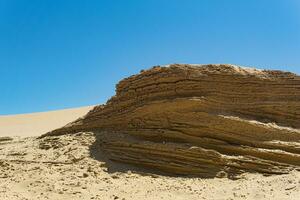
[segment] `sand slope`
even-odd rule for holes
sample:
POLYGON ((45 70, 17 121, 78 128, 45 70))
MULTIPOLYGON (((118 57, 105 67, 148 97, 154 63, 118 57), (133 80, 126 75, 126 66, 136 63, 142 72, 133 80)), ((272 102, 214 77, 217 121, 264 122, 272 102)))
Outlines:
POLYGON ((38 136, 42 134, 55 129, 63 126, 70 122, 71 122, 84 115, 94 107, 92 106, 86 106, 88 107, 83 107, 71 109, 67 109, 47 112, 34 113, 30 114, 25 114, 2 116, 0 114, 0 136, 19 136, 23 137, 34 136, 38 136))

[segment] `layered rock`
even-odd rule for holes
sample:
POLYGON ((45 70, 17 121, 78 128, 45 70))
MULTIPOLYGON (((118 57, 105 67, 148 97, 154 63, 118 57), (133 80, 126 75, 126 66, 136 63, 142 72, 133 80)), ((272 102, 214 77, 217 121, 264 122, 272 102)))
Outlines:
POLYGON ((118 83, 116 90, 116 95, 109 100, 106 105, 97 106, 84 117, 60 129, 50 132, 45 136, 87 131, 94 131, 99 135, 100 147, 112 160, 160 170, 168 173, 194 175, 204 177, 212 177, 223 172, 223 174, 235 175, 245 171, 281 174, 300 166, 300 76, 287 72, 259 70, 231 65, 183 65, 175 64, 167 67, 157 66, 125 79, 118 83))

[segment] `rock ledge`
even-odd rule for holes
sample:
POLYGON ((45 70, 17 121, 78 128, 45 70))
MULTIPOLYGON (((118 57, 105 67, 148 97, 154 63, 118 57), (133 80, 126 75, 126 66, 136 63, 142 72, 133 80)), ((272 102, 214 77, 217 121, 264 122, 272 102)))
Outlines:
POLYGON ((293 73, 277 71, 260 70, 224 64, 216 65, 196 65, 174 64, 167 67, 156 66, 121 81, 117 84, 116 95, 109 100, 106 105, 97 106, 85 116, 61 128, 46 134, 44 136, 58 135, 86 131, 93 131, 98 133, 100 144, 99 148, 105 152, 111 160, 127 163, 159 170, 167 173, 205 177, 226 176, 235 176, 243 172, 259 172, 267 174, 278 174, 287 173, 291 170, 300 167, 300 77, 293 73))

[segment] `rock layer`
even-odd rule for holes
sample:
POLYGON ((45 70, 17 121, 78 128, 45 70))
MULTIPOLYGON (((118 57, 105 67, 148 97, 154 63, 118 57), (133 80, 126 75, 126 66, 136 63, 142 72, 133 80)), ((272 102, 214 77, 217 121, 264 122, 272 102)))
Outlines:
POLYGON ((250 68, 244 68, 232 65, 184 65, 175 64, 165 67, 157 66, 125 79, 117 84, 116 95, 109 100, 106 105, 97 106, 85 116, 62 128, 48 133, 43 136, 56 135, 85 131, 93 131, 98 134, 101 150, 105 151, 107 156, 112 160, 160 170, 166 172, 176 174, 194 175, 204 177, 210 177, 227 175, 234 176, 245 171, 273 174, 285 173, 300 166, 300 77, 293 73, 277 71, 258 70, 250 68))

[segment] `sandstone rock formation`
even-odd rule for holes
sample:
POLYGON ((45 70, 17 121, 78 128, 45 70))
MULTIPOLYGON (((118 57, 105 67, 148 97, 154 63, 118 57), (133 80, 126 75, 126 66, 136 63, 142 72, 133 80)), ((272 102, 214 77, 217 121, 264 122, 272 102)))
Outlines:
POLYGON ((174 64, 166 67, 157 66, 125 79, 118 83, 116 90, 116 95, 109 100, 106 105, 97 106, 84 117, 62 128, 48 133, 44 136, 65 134, 86 131, 92 131, 99 135, 100 148, 113 160, 150 168, 174 174, 194 175, 204 177, 210 177, 227 175, 234 176, 245 171, 269 174, 276 174, 287 173, 291 169, 300 168, 300 76, 288 72, 259 70, 229 65, 190 65, 174 64))

